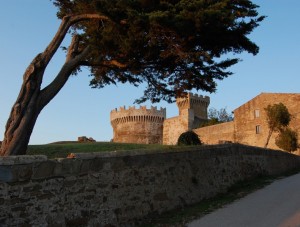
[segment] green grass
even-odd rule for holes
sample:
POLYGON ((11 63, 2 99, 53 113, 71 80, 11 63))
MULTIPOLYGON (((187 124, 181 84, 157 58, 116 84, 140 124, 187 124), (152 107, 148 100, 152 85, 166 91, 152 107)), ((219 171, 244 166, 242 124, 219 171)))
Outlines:
POLYGON ((62 158, 67 157, 68 154, 73 153, 87 153, 94 152, 117 151, 128 150, 141 149, 151 149, 155 150, 160 149, 165 149, 171 146, 167 146, 154 144, 149 145, 143 144, 130 144, 120 143, 102 142, 88 143, 66 142, 59 142, 57 143, 41 145, 29 145, 27 153, 29 155, 45 155, 49 158, 62 158))

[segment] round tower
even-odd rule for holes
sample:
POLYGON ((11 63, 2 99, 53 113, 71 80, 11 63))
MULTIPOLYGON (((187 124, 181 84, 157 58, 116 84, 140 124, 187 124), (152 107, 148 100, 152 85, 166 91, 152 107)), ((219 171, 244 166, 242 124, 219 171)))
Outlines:
POLYGON ((110 114, 110 121, 113 128, 113 142, 129 143, 150 144, 162 144, 163 130, 163 123, 166 117, 166 109, 164 108, 157 109, 157 107, 152 107, 148 110, 145 106, 141 106, 138 110, 134 106, 128 108, 122 107, 118 110, 119 109, 112 110, 110 114))
POLYGON ((207 113, 207 109, 210 103, 210 99, 208 96, 204 96, 196 94, 189 93, 188 92, 187 97, 182 98, 178 98, 176 101, 177 105, 179 109, 179 115, 182 115, 183 110, 193 110, 194 112, 194 116, 198 118, 198 119, 205 120, 208 118, 207 113))

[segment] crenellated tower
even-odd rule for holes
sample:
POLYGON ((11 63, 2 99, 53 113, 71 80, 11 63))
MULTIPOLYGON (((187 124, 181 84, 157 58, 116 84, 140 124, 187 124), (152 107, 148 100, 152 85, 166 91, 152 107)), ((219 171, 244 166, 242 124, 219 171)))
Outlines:
POLYGON ((162 144, 163 127, 163 123, 166 117, 166 109, 164 108, 157 109, 157 107, 152 107, 147 110, 146 106, 142 106, 138 109, 134 106, 127 108, 121 107, 118 109, 112 110, 110 114, 110 119, 114 134, 113 139, 114 142, 130 143, 151 144, 162 144))
POLYGON ((151 144, 176 144, 179 136, 184 132, 195 129, 200 126, 202 122, 207 120, 207 109, 210 102, 210 97, 189 93, 188 93, 186 97, 176 99, 176 101, 179 111, 179 116, 166 119, 166 109, 164 108, 157 109, 157 107, 152 107, 148 110, 145 105, 138 108, 132 106, 126 109, 125 106, 111 111, 110 116, 110 121, 113 128, 113 142, 128 143, 151 144))
POLYGON ((179 137, 182 133, 187 131, 192 130, 200 126, 202 122, 207 121, 207 109, 210 102, 210 98, 208 96, 204 96, 190 93, 188 93, 186 97, 181 98, 177 98, 176 102, 179 110, 179 116, 171 118, 165 120, 164 124, 163 133, 163 144, 176 144, 179 137))
POLYGON ((204 96, 196 94, 189 93, 188 92, 187 97, 179 98, 176 100, 177 105, 179 109, 179 115, 182 115, 184 110, 193 110, 193 113, 195 117, 201 120, 207 120, 208 116, 207 115, 207 109, 210 103, 210 99, 208 96, 204 96))

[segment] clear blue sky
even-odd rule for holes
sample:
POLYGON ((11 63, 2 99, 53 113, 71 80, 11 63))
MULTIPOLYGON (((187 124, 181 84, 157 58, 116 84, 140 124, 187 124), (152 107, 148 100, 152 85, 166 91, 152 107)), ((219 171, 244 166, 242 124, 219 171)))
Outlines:
MULTIPOLYGON (((262 92, 277 92, 300 93, 300 0, 267 0, 263 1, 255 0, 254 3, 260 5, 259 13, 268 16, 265 20, 250 36, 260 47, 260 52, 256 57, 245 53, 239 56, 244 60, 230 69, 235 73, 231 77, 218 82, 218 91, 213 94, 209 94, 211 98, 211 106, 219 109, 225 107, 231 111, 262 92)), ((133 105, 134 100, 142 95, 143 89, 125 85, 112 86, 101 89, 90 89, 89 84, 88 71, 83 71, 80 75, 71 78, 63 89, 41 113, 37 122, 31 138, 30 144, 41 144, 64 140, 76 140, 78 136, 84 136, 92 137, 98 141, 109 141, 112 137, 112 131, 109 118, 110 111, 116 107, 133 105)), ((1 29, 0 44, 0 139, 2 140, 5 126, 10 110, 18 94, 22 80, 22 76, 26 68, 31 61, 39 52, 43 51, 55 33, 60 22, 56 17, 56 10, 49 0, 10 0, 1 2, 0 15, 0 25, 1 29)), ((64 54, 58 53, 46 72, 44 82, 45 86, 56 73, 64 60, 64 54)), ((169 104, 162 102, 154 105, 167 108, 167 117, 177 116, 178 112, 176 104, 169 104)), ((152 103, 145 103, 149 108, 152 103)), ((199 94, 208 95, 200 91, 199 94)))

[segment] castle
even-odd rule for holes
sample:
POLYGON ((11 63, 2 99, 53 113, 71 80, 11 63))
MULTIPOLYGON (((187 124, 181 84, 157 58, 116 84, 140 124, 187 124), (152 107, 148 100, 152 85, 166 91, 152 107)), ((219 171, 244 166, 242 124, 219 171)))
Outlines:
MULTIPOLYGON (((192 130, 198 134, 202 142, 206 144, 215 144, 227 142, 232 142, 261 147, 264 147, 269 130, 266 119, 266 114, 264 110, 268 105, 272 105, 276 103, 283 103, 288 109, 292 117, 290 127, 299 134, 300 130, 300 93, 262 93, 250 100, 233 111, 234 115, 234 120, 230 122, 199 128, 200 124, 207 119, 207 109, 210 102, 210 98, 206 96, 200 96, 189 93, 186 98, 178 98, 176 101, 179 111, 179 116, 166 119, 166 109, 162 108, 158 110, 154 106, 147 110, 145 106, 138 109, 130 106, 128 110, 124 107, 111 111, 110 118, 114 133, 113 142, 135 143, 156 144, 154 143, 172 145, 176 144, 181 133, 192 130)), ((279 149, 275 143, 277 134, 274 132, 269 142, 268 148, 279 149)), ((299 148, 296 153, 300 153, 299 148)))
POLYGON ((179 116, 167 119, 166 118, 166 109, 162 107, 159 111, 155 106, 148 109, 144 105, 138 109, 134 107, 130 107, 127 109, 123 107, 111 111, 110 116, 110 121, 113 128, 113 142, 148 144, 176 144, 177 140, 181 133, 199 127, 199 124, 207 119, 207 109, 210 102, 210 98, 206 96, 200 96, 189 93, 186 98, 180 98, 176 100, 177 105, 179 109, 179 116))
POLYGON ((145 105, 137 109, 134 106, 127 109, 124 107, 111 111, 110 115, 110 119, 114 134, 113 135, 113 142, 129 143, 150 144, 162 144, 163 128, 163 123, 166 117, 166 109, 162 107, 159 111, 156 107, 151 107, 151 109, 147 109, 145 105))

